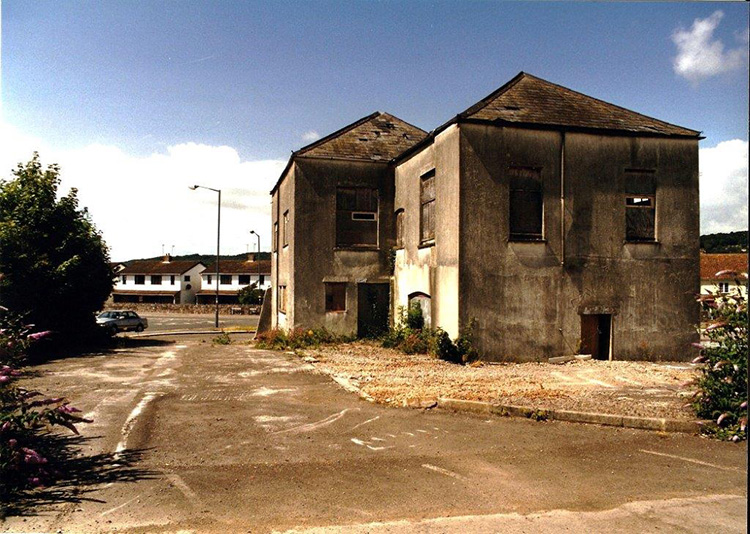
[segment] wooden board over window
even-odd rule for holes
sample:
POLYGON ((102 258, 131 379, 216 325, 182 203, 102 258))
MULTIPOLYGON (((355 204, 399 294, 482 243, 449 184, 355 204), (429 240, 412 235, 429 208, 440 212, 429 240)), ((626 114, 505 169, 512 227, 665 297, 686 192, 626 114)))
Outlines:
POLYGON ((421 206, 420 213, 420 244, 425 244, 434 241, 435 237, 435 201, 436 197, 435 184, 435 171, 434 169, 421 176, 420 183, 420 202, 421 206))
POLYGON ((335 283, 325 283, 325 308, 326 312, 341 312, 346 310, 346 290, 347 284, 345 283, 333 282, 335 283))
POLYGON ((378 190, 369 188, 338 187, 336 193, 336 245, 340 247, 377 247, 378 243, 378 190))
POLYGON ((628 169, 625 173, 625 179, 626 241, 635 242, 653 242, 656 238, 656 229, 655 225, 656 213, 656 184, 654 170, 628 169))
POLYGON ((534 241, 543 239, 543 198, 540 168, 522 167, 510 167, 509 172, 509 240, 514 241, 534 241))

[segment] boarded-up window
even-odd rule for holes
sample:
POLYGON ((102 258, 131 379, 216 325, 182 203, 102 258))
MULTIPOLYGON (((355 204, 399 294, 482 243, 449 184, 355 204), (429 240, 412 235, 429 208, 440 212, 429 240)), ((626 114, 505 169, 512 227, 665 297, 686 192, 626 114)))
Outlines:
POLYGON ((288 210, 284 212, 282 222, 282 242, 284 247, 288 246, 288 236, 289 216, 289 212, 288 210))
POLYGON ((420 185, 420 202, 421 206, 420 213, 420 244, 425 244, 434 241, 435 237, 435 200, 436 196, 435 187, 435 171, 434 169, 421 176, 420 185))
POLYGON ((286 293, 287 286, 280 285, 278 288, 278 303, 277 301, 278 311, 286 314, 287 308, 287 291, 286 293))
POLYGON ((326 312, 337 312, 346 310, 346 283, 325 283, 325 308, 326 312))
POLYGON ((626 192, 625 199, 626 223, 626 241, 639 242, 655 241, 655 199, 656 187, 654 171, 642 170, 626 170, 625 177, 626 192))
POLYGON ((404 237, 404 210, 401 209, 395 212, 396 241, 396 248, 404 248, 405 244, 404 237))
POLYGON ((338 187, 336 194, 336 245, 343 247, 373 247, 378 245, 378 190, 369 188, 338 187))
POLYGON ((543 236, 543 197, 541 181, 541 169, 525 167, 510 167, 509 172, 509 239, 513 241, 528 241, 541 240, 543 236))

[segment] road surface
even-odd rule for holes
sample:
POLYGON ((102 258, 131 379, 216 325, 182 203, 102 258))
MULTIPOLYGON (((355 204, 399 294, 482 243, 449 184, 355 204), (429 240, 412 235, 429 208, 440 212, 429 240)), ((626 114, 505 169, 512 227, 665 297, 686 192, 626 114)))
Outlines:
POLYGON ((415 532, 583 532, 745 532, 746 502, 746 444, 723 443, 695 436, 556 422, 545 422, 384 407, 356 398, 294 355, 253 349, 239 335, 231 345, 213 347, 210 336, 192 336, 130 340, 131 345, 112 353, 56 360, 39 368, 51 372, 33 380, 33 387, 67 395, 96 422, 81 429, 89 438, 83 452, 127 458, 133 470, 127 475, 114 470, 98 484, 80 485, 86 500, 49 505, 46 514, 6 520, 0 530, 32 532, 316 532, 400 533, 415 532))

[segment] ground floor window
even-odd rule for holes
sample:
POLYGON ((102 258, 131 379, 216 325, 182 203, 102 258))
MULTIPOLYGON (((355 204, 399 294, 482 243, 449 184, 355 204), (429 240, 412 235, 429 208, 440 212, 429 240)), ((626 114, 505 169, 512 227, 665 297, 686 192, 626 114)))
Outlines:
POLYGON ((278 311, 283 312, 281 313, 286 313, 287 309, 287 286, 281 284, 278 288, 278 302, 277 300, 278 311))
POLYGON ((346 310, 346 283, 325 283, 325 308, 326 312, 338 312, 346 310))

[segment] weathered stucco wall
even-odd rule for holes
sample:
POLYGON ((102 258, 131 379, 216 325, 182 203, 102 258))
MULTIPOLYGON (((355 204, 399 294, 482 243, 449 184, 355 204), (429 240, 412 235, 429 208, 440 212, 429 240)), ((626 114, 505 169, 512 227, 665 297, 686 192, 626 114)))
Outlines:
POLYGON ((299 157, 296 162, 297 170, 295 192, 295 255, 296 261, 294 301, 295 312, 293 325, 302 327, 323 326, 335 332, 348 334, 357 331, 358 283, 389 283, 389 255, 393 242, 393 172, 385 162, 358 162, 339 160, 328 160, 299 157), (336 248, 336 190, 337 186, 365 186, 379 190, 378 246, 372 249, 336 248), (325 312, 325 282, 347 282, 346 312, 325 312))
POLYGON ((690 356, 689 343, 695 340, 694 326, 698 321, 698 308, 692 300, 699 288, 697 140, 622 137, 532 130, 462 123, 460 131, 461 195, 460 283, 461 291, 460 321, 463 326, 476 319, 477 342, 488 360, 536 360, 577 352, 581 334, 581 313, 612 313, 612 358, 617 359, 651 358, 684 359, 690 356), (544 208, 543 241, 529 243, 509 242, 509 198, 507 170, 511 166, 541 167, 544 208), (656 243, 625 243, 625 172, 627 168, 652 169, 656 180, 656 243), (561 222, 561 162, 564 144, 564 217, 561 222))
POLYGON ((291 297, 294 293, 295 280, 294 276, 295 260, 292 250, 294 250, 295 242, 294 222, 296 217, 295 201, 296 169, 296 163, 292 163, 272 197, 272 225, 271 230, 273 235, 275 222, 279 224, 276 251, 272 251, 272 309, 272 327, 287 328, 294 324, 294 301, 291 297), (287 306, 286 313, 282 313, 278 308, 278 290, 281 285, 287 285, 287 306), (289 225, 286 230, 288 246, 284 246, 283 229, 283 214, 289 210, 289 225))
POLYGON ((409 296, 420 292, 431 297, 431 322, 433 327, 441 327, 455 338, 459 332, 459 299, 458 280, 459 250, 458 246, 459 226, 459 164, 458 131, 455 126, 447 129, 436 137, 433 143, 399 165, 396 169, 396 199, 394 205, 395 210, 404 209, 404 248, 396 252, 393 304, 395 310, 408 306, 409 296), (435 243, 420 246, 420 177, 431 169, 435 169, 435 243))

